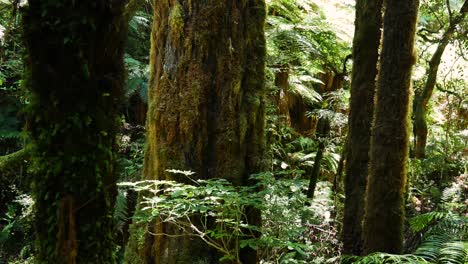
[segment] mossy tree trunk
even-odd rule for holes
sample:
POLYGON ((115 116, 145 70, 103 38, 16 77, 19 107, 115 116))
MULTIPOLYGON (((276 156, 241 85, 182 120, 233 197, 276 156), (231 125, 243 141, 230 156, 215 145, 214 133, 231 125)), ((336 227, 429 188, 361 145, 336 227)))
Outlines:
MULTIPOLYGON (((149 179, 187 181, 187 179, 170 174, 165 170, 170 169, 190 170, 196 173, 194 177, 199 179, 224 178, 236 185, 249 184, 249 175, 260 170, 264 146, 264 88, 265 42, 264 34, 265 4, 263 0, 238 1, 217 0, 197 1, 156 0, 154 4, 154 17, 152 37, 149 106, 147 121, 147 146, 144 169, 144 178, 149 179)), ((126 250, 126 263, 200 263, 219 263, 219 255, 201 241, 192 237, 154 236, 147 234, 143 237, 138 238, 138 232, 133 232, 126 250)), ((174 226, 158 223, 149 227, 153 233, 175 235, 181 234, 174 226)), ((256 263, 256 255, 254 251, 246 251, 241 253, 242 263, 256 263)), ((260 215, 252 213, 250 221, 258 221, 260 215)), ((135 224, 133 230, 138 230, 135 224)))
POLYGON ((115 132, 118 126, 118 109, 120 105, 124 78, 123 55, 124 41, 126 34, 126 22, 122 18, 125 1, 102 0, 98 1, 30 0, 23 12, 24 38, 27 50, 27 86, 32 94, 28 108, 28 129, 31 141, 31 156, 34 172, 32 188, 35 201, 35 216, 34 221, 37 240, 37 263, 115 263, 112 213, 116 190, 116 180, 114 170, 114 159, 115 132))
POLYGON ((345 199, 343 232, 344 254, 362 255, 362 221, 364 213, 364 201, 369 162, 369 155, 374 98, 377 72, 378 52, 380 44, 382 21, 382 0, 357 0, 356 6, 355 30, 353 44, 353 62, 349 122, 349 128, 346 151, 345 178, 345 199))
POLYGON ((433 93, 437 79, 438 69, 441 62, 442 56, 447 46, 452 39, 458 25, 463 21, 468 10, 468 2, 465 1, 458 14, 458 15, 451 17, 449 25, 439 42, 436 50, 429 61, 429 67, 427 71, 427 79, 423 89, 416 97, 414 101, 414 135, 416 140, 415 147, 415 158, 425 158, 425 151, 427 140, 428 130, 426 118, 426 115, 428 103, 433 93))
POLYGON ((409 130, 408 125, 410 112, 409 108, 411 89, 411 79, 412 67, 415 61, 414 48, 415 31, 419 4, 419 0, 387 0, 384 18, 384 26, 374 114, 371 139, 369 177, 368 178, 364 220, 363 224, 364 254, 378 251, 392 253, 400 253, 403 247, 404 195, 406 179, 406 166, 409 150, 409 130))

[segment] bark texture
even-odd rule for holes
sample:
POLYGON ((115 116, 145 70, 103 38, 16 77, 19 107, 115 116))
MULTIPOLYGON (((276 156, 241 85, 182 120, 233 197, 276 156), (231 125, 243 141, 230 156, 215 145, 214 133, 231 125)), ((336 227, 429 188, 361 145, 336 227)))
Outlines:
POLYGON ((427 71, 427 78, 423 90, 416 97, 414 101, 414 135, 416 140, 415 147, 415 157, 420 159, 425 158, 425 150, 427 141, 428 129, 426 118, 427 107, 435 87, 437 79, 438 69, 445 49, 452 39, 457 27, 464 19, 468 10, 468 2, 465 1, 458 14, 450 19, 449 25, 439 42, 436 50, 429 61, 429 67, 427 71))
POLYGON ((37 238, 37 248, 36 263, 115 263, 112 213, 116 190, 114 167, 115 132, 118 126, 118 109, 120 105, 124 80, 123 51, 127 23, 122 18, 125 1, 96 0, 80 1, 50 0, 30 0, 23 13, 24 38, 27 50, 27 86, 32 94, 28 108, 28 129, 31 141, 31 156, 34 175, 32 187, 35 201, 35 226, 37 238))
POLYGON ((367 186, 367 192, 363 227, 364 249, 364 254, 368 254, 376 251, 392 253, 401 253, 403 246, 404 194, 406 179, 406 166, 409 150, 409 132, 408 125, 412 67, 415 61, 414 48, 415 30, 418 12, 419 0, 393 0, 386 2, 386 9, 384 17, 384 27, 375 105, 373 125, 371 139, 369 176, 367 186))
POLYGON ((382 23, 382 0, 357 0, 356 5, 355 33, 353 43, 353 65, 352 74, 350 108, 345 170, 345 199, 343 232, 344 254, 362 255, 362 221, 364 214, 364 199, 368 173, 370 144, 373 110, 374 96, 376 85, 378 54, 380 43, 382 23))
MULTIPOLYGON (((191 170, 197 173, 193 176, 199 179, 224 178, 237 185, 249 184, 248 176, 252 173, 260 170, 264 145, 264 87, 265 43, 264 34, 265 4, 263 0, 236 1, 219 0, 193 1, 159 0, 154 2, 154 20, 152 36, 150 89, 149 94, 149 107, 147 121, 147 146, 144 169, 144 178, 149 179, 187 181, 187 179, 167 173, 167 169, 191 170)), ((186 236, 176 237, 146 235, 138 237, 137 232, 133 233, 127 248, 126 263, 217 263, 220 256, 201 241, 186 236)), ((153 233, 179 235, 180 231, 169 225, 157 223, 150 227, 153 233)), ((256 263, 256 254, 252 251, 242 253, 242 262, 246 263, 256 263)), ((259 221, 259 214, 252 214, 252 221, 259 221)))

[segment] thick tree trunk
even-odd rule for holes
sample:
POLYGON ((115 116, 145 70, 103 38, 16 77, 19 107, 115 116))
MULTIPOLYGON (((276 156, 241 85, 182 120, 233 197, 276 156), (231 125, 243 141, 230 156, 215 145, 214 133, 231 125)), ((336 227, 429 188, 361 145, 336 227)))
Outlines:
POLYGON ((465 1, 458 15, 451 19, 450 24, 440 40, 436 50, 429 62, 429 67, 427 71, 427 78, 423 90, 416 97, 414 101, 414 135, 416 140, 415 149, 415 157, 420 159, 425 158, 425 150, 427 141, 428 129, 426 118, 426 115, 428 103, 432 95, 436 84, 439 65, 440 65, 442 56, 447 46, 452 38, 457 26, 463 21, 468 10, 468 2, 465 1))
POLYGON ((344 254, 362 255, 362 221, 364 213, 364 199, 368 173, 371 130, 373 113, 374 95, 376 84, 378 53, 380 43, 382 22, 382 0, 358 0, 356 4, 356 14, 353 50, 353 62, 349 122, 349 129, 347 143, 345 174, 345 199, 343 232, 344 254))
POLYGON ((401 253, 403 246, 404 194, 406 179, 406 166, 409 150, 409 130, 408 125, 412 67, 415 61, 414 48, 415 30, 418 12, 419 0, 387 0, 384 18, 384 27, 381 53, 371 140, 369 173, 363 226, 364 250, 365 255, 376 251, 392 253, 401 253))
POLYGON ((126 35, 126 22, 122 18, 124 1, 100 1, 30 0, 24 11, 24 35, 28 56, 27 86, 32 94, 28 110, 28 129, 30 134, 32 166, 34 173, 32 188, 35 201, 35 226, 37 237, 37 263, 115 263, 112 213, 116 190, 114 167, 115 132, 118 126, 118 110, 121 101, 124 76, 123 57, 124 39, 126 35))
MULTIPOLYGON (((240 1, 213 0, 203 1, 189 1, 159 0, 154 2, 154 19, 152 38, 149 107, 147 121, 147 147, 144 169, 144 178, 149 179, 187 181, 187 179, 169 174, 166 169, 190 170, 196 173, 194 177, 199 179, 224 178, 236 185, 249 184, 249 175, 254 172, 258 172, 261 166, 264 144, 264 87, 265 43, 264 34, 265 4, 263 0, 240 1)), ((152 236, 147 233, 144 241, 139 240, 137 232, 133 233, 127 248, 126 263, 200 263, 219 263, 217 254, 200 240, 185 236, 152 236)), ((150 227, 154 233, 173 235, 180 235, 180 230, 166 224, 158 223, 150 227)), ((244 264, 257 262, 255 251, 244 251, 241 257, 244 264)), ((259 221, 259 214, 251 214, 251 221, 259 221)), ((134 224, 134 231, 139 228, 134 224)))

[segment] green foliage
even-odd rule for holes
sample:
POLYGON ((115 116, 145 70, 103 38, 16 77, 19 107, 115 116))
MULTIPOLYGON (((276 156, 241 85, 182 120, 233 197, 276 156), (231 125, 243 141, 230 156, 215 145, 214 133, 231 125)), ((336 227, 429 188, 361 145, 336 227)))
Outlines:
POLYGON ((13 3, 0 3, 0 155, 11 152, 18 149, 20 144, 20 136, 22 121, 18 116, 19 112, 26 100, 25 91, 21 88, 22 82, 22 72, 24 67, 22 57, 25 52, 20 40, 21 31, 20 24, 20 15, 13 3))
POLYGON ((418 264, 428 264, 430 263, 420 257, 413 255, 400 255, 390 254, 377 252, 364 257, 348 256, 343 256, 341 263, 344 264, 395 264, 399 263, 418 264))
MULTIPOLYGON (((268 191, 265 196, 265 202, 266 207, 262 212, 263 223, 262 230, 262 236, 259 241, 262 245, 260 255, 266 263, 324 263, 325 260, 335 256, 340 251, 341 245, 338 239, 338 234, 332 216, 334 212, 333 202, 331 198, 331 190, 329 184, 324 182, 319 182, 315 198, 312 202, 306 198, 305 192, 307 188, 307 180, 281 179, 276 179, 272 177, 264 177, 262 180, 268 191)), ((283 173, 278 173, 276 177, 281 176, 283 173)))
POLYGON ((126 45, 126 53, 124 59, 125 66, 127 70, 127 77, 125 87, 125 98, 128 100, 135 95, 139 97, 143 102, 147 103, 148 97, 149 64, 150 37, 151 29, 152 11, 145 6, 145 7, 139 9, 131 18, 129 22, 129 26, 128 39, 126 45))
MULTIPOLYGON (((338 232, 332 228, 333 222, 331 216, 333 208, 330 188, 327 184, 319 183, 319 189, 317 197, 309 206, 305 193, 307 181, 288 179, 278 181, 272 173, 261 173, 251 177, 258 183, 252 186, 234 186, 223 179, 201 180, 194 181, 190 184, 186 184, 169 181, 149 181, 127 182, 118 184, 122 187, 129 187, 145 195, 141 204, 141 211, 136 214, 134 220, 148 222, 155 220, 176 225, 186 235, 199 237, 208 245, 217 249, 224 255, 223 259, 239 261, 238 257, 239 249, 245 247, 257 248, 264 261, 280 261, 280 263, 322 263, 323 260, 332 256, 339 250, 340 244, 337 238, 338 232), (249 224, 244 210, 248 207, 262 210, 262 227, 249 224), (259 239, 253 234, 259 230, 262 235, 259 239), (332 231, 323 233, 321 229, 328 229, 332 231)), ((169 170, 170 173, 182 174, 190 179, 192 172, 169 170)), ((284 172, 276 176, 290 173, 284 172)))
POLYGON ((33 251, 32 249, 33 245, 32 220, 32 210, 34 202, 30 196, 23 194, 17 196, 15 200, 8 204, 8 210, 4 215, 0 215, 0 260, 15 261, 25 261, 32 256, 33 251))
POLYGON ((426 239, 418 248, 414 253, 415 255, 420 256, 425 259, 430 263, 446 263, 461 264, 465 264, 468 259, 468 250, 466 247, 466 242, 456 241, 444 235, 433 235, 426 238, 426 239))
MULTIPOLYGON (((10 96, 6 96, 0 99, 0 143, 5 142, 10 140, 14 140, 19 141, 21 133, 21 129, 20 128, 21 124, 19 119, 17 118, 17 114, 21 106, 19 102, 14 98, 10 96)), ((1 153, 5 150, 0 149, 1 153)), ((0 91, 0 95, 3 93, 0 91)))
POLYGON ((133 126, 127 123, 123 124, 122 132, 118 136, 118 145, 119 149, 118 164, 119 181, 139 180, 141 171, 143 167, 144 154, 145 138, 145 131, 143 127, 139 126, 133 126))
POLYGON ((290 76, 290 86, 291 92, 298 95, 305 100, 308 104, 312 105, 320 103, 323 100, 321 95, 313 89, 311 89, 313 83, 319 83, 323 84, 321 81, 308 75, 301 75, 297 76, 290 76))
POLYGON ((124 59, 124 62, 127 68, 128 76, 125 87, 125 98, 128 100, 131 96, 135 95, 135 94, 139 96, 141 100, 147 103, 148 98, 147 94, 148 86, 149 66, 137 60, 134 59, 127 54, 124 59))
POLYGON ((468 238, 468 218, 465 216, 459 215, 449 212, 438 212, 436 211, 422 214, 411 219, 409 223, 412 230, 422 235, 421 243, 414 252, 414 254, 423 258, 432 263, 457 263, 464 264, 468 257, 468 249, 466 245, 468 238))
MULTIPOLYGON (((224 254, 223 260, 239 260, 239 247, 257 247, 250 239, 254 237, 253 232, 258 228, 249 224, 244 213, 247 207, 260 208, 262 205, 261 194, 254 191, 260 186, 249 186, 235 187, 225 180, 201 180, 193 181, 194 185, 179 183, 172 181, 143 181, 132 183, 121 183, 120 186, 133 187, 136 191, 146 193, 141 204, 141 211, 136 217, 136 221, 146 221, 150 222, 157 218, 160 222, 170 223, 180 228, 184 234, 198 237, 210 246, 215 248, 224 254), (213 226, 211 218, 216 222, 213 226)), ((193 173, 173 170, 169 172, 189 176, 193 173)))
POLYGON ((114 217, 114 230, 118 232, 123 232, 123 229, 125 225, 128 220, 128 213, 127 196, 127 192, 119 189, 114 208, 113 219, 114 217))
POLYGON ((267 19, 267 37, 268 61, 268 65, 294 65, 299 66, 304 70, 315 73, 325 65, 335 70, 340 68, 343 55, 349 52, 344 41, 338 37, 334 32, 336 32, 332 25, 326 21, 318 6, 312 2, 289 0, 272 0, 267 2, 269 15, 267 19))
POLYGON ((326 146, 323 155, 321 169, 323 175, 332 175, 337 172, 339 161, 341 157, 339 153, 340 148, 334 140, 326 139, 321 139, 301 136, 296 134, 293 129, 283 125, 271 124, 269 125, 273 126, 268 128, 273 141, 271 145, 271 150, 273 170, 276 171, 287 171, 291 173, 290 177, 294 178, 303 176, 305 171, 313 167, 316 154, 318 147, 319 140, 324 140, 326 146))
POLYGON ((149 63, 150 38, 151 28, 152 15, 153 11, 150 6, 146 6, 139 8, 132 17, 129 22, 128 35, 126 46, 126 51, 129 56, 139 61, 149 63))

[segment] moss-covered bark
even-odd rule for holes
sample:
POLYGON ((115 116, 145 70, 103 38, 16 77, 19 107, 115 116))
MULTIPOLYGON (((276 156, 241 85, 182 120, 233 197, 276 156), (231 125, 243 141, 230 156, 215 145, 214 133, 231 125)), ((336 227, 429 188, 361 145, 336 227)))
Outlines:
POLYGON ((11 172, 17 172, 19 168, 23 166, 25 161, 29 159, 29 154, 27 150, 23 148, 23 149, 17 151, 8 155, 0 156, 0 177, 6 177, 6 176, 11 174, 11 172))
POLYGON ((364 200, 368 171, 370 142, 373 111, 373 99, 376 86, 378 52, 380 44, 382 21, 382 0, 357 0, 356 6, 355 30, 353 44, 353 65, 352 74, 350 108, 345 170, 345 200, 343 230, 343 249, 345 254, 362 255, 362 221, 364 213, 364 200))
MULTIPOLYGON (((258 171, 261 165, 264 145, 264 103, 263 99, 264 89, 265 44, 264 33, 265 5, 263 0, 238 1, 212 0, 205 1, 175 0, 154 1, 154 17, 152 37, 151 62, 151 70, 147 124, 147 147, 144 169, 145 179, 188 180, 166 173, 166 169, 194 170, 196 178, 204 179, 213 178, 224 178, 238 185, 249 184, 248 176, 252 173, 258 171)), ((134 224, 132 236, 126 250, 126 263, 201 263, 218 263, 218 255, 201 241, 188 237, 152 236, 134 224)), ((173 226, 157 223, 149 228, 154 233, 181 234, 173 226)), ((255 252, 243 252, 243 263, 255 263, 255 252)), ((258 215, 253 215, 254 221, 258 221, 258 215)))
POLYGON ((27 176, 26 170, 29 159, 29 153, 26 149, 22 149, 18 151, 0 157, 0 216, 3 216, 8 210, 8 206, 15 197, 17 192, 16 188, 9 188, 13 185, 17 187, 20 190, 25 192, 25 191, 29 190, 28 185, 29 187, 30 180, 27 176))
POLYGON ((406 180, 406 166, 409 149, 409 131, 408 124, 410 112, 409 108, 411 89, 411 73, 415 58, 413 50, 414 46, 415 32, 419 0, 387 0, 386 4, 382 45, 375 103, 370 152, 370 164, 363 226, 364 250, 365 254, 378 251, 392 253, 398 253, 402 251, 403 241, 404 201, 403 196, 406 180))
POLYGON ((456 16, 450 18, 450 23, 439 42, 436 50, 429 61, 429 67, 427 71, 427 79, 423 89, 416 97, 414 101, 414 135, 416 140, 415 147, 415 154, 416 158, 424 158, 428 132, 426 117, 428 103, 433 93, 436 83, 439 65, 446 47, 452 39, 458 25, 463 21, 468 10, 468 1, 465 1, 459 12, 456 16))
POLYGON ((23 12, 24 38, 27 50, 27 85, 32 95, 28 110, 28 129, 31 141, 31 154, 34 176, 32 185, 35 202, 35 226, 37 237, 37 263, 115 263, 112 224, 112 212, 116 191, 114 168, 114 155, 115 134, 118 124, 118 110, 121 101, 124 76, 123 57, 124 40, 126 33, 126 22, 122 17, 125 1, 100 1, 30 0, 23 12))

